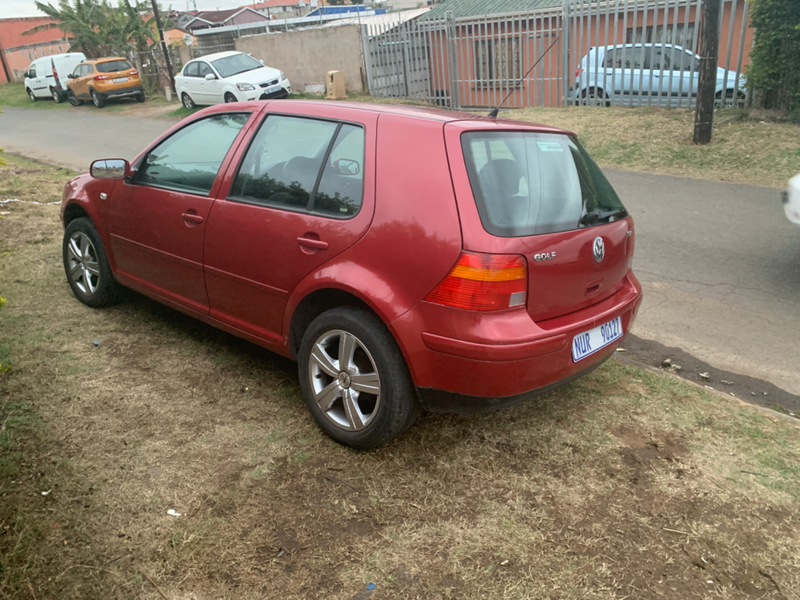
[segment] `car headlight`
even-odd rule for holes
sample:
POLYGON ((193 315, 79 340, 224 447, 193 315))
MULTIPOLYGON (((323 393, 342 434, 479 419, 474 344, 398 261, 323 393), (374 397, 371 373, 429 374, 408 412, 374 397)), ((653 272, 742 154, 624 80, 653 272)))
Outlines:
POLYGON ((256 89, 254 85, 247 83, 238 83, 237 86, 238 90, 243 91, 251 91, 256 89))
POLYGON ((287 79, 286 74, 285 76, 284 72, 280 71, 279 73, 279 77, 282 81, 283 80, 287 79))

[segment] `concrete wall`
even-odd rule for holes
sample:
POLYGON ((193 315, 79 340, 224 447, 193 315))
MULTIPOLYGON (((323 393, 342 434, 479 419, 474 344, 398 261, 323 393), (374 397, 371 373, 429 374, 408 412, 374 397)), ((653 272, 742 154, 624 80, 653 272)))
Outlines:
POLYGON ((245 37, 236 40, 236 49, 243 52, 250 53, 256 58, 264 61, 266 65, 282 70, 289 78, 294 92, 303 92, 307 84, 324 84, 327 71, 340 70, 344 73, 347 91, 363 91, 362 77, 363 65, 363 55, 360 31, 357 25, 343 25, 336 27, 318 28, 245 37))

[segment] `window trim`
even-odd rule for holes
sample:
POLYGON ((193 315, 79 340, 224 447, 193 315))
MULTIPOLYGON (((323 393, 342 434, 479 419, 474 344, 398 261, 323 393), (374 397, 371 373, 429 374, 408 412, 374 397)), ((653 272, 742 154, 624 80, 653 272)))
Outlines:
POLYGON ((226 159, 234 148, 237 139, 246 128, 248 123, 252 117, 253 111, 242 110, 236 111, 214 113, 192 120, 173 132, 168 136, 160 140, 154 145, 148 148, 131 166, 132 174, 124 180, 126 184, 137 186, 160 189, 171 191, 178 193, 205 198, 210 198, 213 190, 222 171, 222 167, 226 159), (226 115, 238 115, 247 115, 247 120, 235 137, 228 150, 223 157, 214 180, 214 183, 207 193, 195 192, 187 189, 136 181, 136 177, 142 164, 154 149, 159 147, 163 143, 185 129, 201 121, 209 119, 214 117, 226 115))
POLYGON ((350 125, 360 128, 364 133, 364 150, 362 158, 362 172, 366 180, 365 162, 367 155, 367 126, 363 123, 346 120, 295 113, 273 112, 266 112, 262 120, 253 131, 249 141, 238 162, 229 188, 224 198, 227 201, 300 214, 341 221, 353 219, 360 214, 363 207, 366 193, 366 185, 362 185, 362 198, 358 210, 351 215, 342 217, 313 210, 316 193, 322 178, 324 169, 320 167, 310 199, 305 209, 294 207, 289 205, 273 204, 233 195, 232 191, 242 166, 261 128, 270 116, 292 117, 333 123, 337 125, 323 159, 322 166, 330 156, 335 141, 343 125, 350 125))

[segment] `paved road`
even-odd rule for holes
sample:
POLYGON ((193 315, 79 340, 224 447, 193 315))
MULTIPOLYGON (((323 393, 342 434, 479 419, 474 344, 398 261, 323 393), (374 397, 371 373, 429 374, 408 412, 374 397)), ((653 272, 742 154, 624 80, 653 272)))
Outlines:
MULTIPOLYGON (((611 170, 607 175, 634 216, 638 233, 634 268, 645 288, 645 300, 633 332, 638 336, 680 348, 718 368, 767 380, 797 396, 800 392, 800 229, 786 221, 775 189, 611 170)), ((153 139, 171 125, 170 121, 98 114, 94 111, 70 111, 68 120, 64 111, 5 109, 0 118, 0 148, 60 165, 85 171, 93 158, 118 157, 131 159, 153 139)))

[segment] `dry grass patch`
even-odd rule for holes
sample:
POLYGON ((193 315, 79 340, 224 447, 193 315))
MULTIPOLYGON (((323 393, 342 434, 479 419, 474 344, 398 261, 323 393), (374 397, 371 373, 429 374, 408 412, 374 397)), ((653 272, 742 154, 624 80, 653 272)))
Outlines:
MULTIPOLYGON (((0 376, 0 498, 0 597, 20 599, 165 598, 173 599, 532 598, 789 598, 800 586, 800 435, 797 428, 684 383, 612 361, 585 378, 522 406, 479 417, 427 415, 407 435, 382 450, 362 454, 339 446, 320 433, 302 404, 293 364, 132 293, 112 309, 93 311, 73 299, 61 267, 58 207, 10 203, 0 223, 0 238, 10 251, 0 259, 0 289, 10 302, 0 310, 0 332, 14 370, 0 376)), ((45 171, 29 174, 20 199, 58 196, 58 180, 45 171)), ((7 197, 13 169, 35 167, 12 158, 10 168, 0 169, 0 199, 7 197)))

